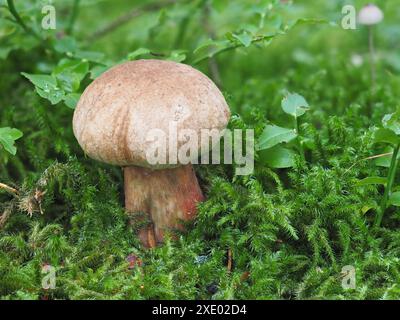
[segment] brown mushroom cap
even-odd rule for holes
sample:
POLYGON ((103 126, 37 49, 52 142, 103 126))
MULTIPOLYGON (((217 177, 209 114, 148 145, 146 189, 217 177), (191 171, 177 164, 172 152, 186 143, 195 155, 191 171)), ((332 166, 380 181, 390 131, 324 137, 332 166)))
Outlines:
POLYGON ((149 130, 161 129, 167 136, 166 152, 168 156, 169 136, 170 126, 175 124, 178 132, 175 141, 178 149, 188 141, 180 137, 179 132, 184 129, 196 130, 200 140, 200 129, 224 129, 228 123, 230 115, 229 108, 222 94, 213 82, 201 72, 187 65, 169 61, 153 60, 138 60, 118 65, 105 72, 86 88, 79 101, 73 117, 73 127, 74 133, 82 149, 92 158, 106 163, 123 166, 140 166, 154 168, 164 168, 176 166, 168 164, 155 166, 148 163, 146 153, 152 143, 149 139, 149 130))

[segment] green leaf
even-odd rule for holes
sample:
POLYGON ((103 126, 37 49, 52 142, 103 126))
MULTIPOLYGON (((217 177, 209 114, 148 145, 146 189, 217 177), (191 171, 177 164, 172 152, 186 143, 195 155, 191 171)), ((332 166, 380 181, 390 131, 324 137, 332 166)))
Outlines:
POLYGON ((76 39, 70 36, 65 36, 60 39, 55 41, 53 45, 54 49, 58 52, 63 53, 71 53, 76 51, 77 49, 77 44, 76 39))
POLYGON ((374 177, 368 177, 358 181, 357 185, 362 186, 366 185, 375 184, 386 185, 387 181, 387 178, 376 176, 372 176, 374 177))
POLYGON ((337 24, 335 22, 329 21, 325 19, 315 18, 299 18, 299 19, 289 22, 286 28, 286 30, 288 30, 300 25, 305 25, 324 24, 328 24, 331 26, 337 26, 337 24))
POLYGON ((170 55, 165 59, 177 62, 181 62, 185 60, 186 58, 186 50, 175 50, 170 53, 170 55))
POLYGON ((396 192, 395 192, 390 195, 389 200, 390 201, 388 201, 390 205, 397 206, 399 207, 400 205, 400 191, 396 192))
POLYGON ((260 137, 258 142, 257 149, 260 150, 267 149, 273 147, 278 144, 284 142, 289 142, 297 137, 295 130, 291 129, 283 128, 278 126, 272 125, 267 125, 264 130, 260 137))
POLYGON ((98 63, 103 64, 105 64, 104 59, 105 56, 103 52, 89 51, 77 50, 73 55, 75 58, 82 59, 98 63))
POLYGON ((388 129, 392 130, 396 135, 400 135, 400 111, 397 111, 397 112, 390 114, 385 115, 382 120, 383 126, 388 129))
POLYGON ((132 60, 136 60, 139 56, 149 54, 151 51, 149 49, 145 48, 138 48, 138 49, 133 52, 132 52, 127 55, 127 59, 131 61, 132 60))
POLYGON ((67 94, 64 98, 64 102, 69 108, 74 109, 75 109, 81 95, 80 93, 69 93, 71 94, 67 94))
POLYGON ((399 143, 400 139, 392 130, 384 128, 380 128, 374 132, 374 143, 381 143, 379 142, 389 143, 393 145, 397 145, 399 143))
POLYGON ((235 47, 230 40, 215 40, 209 39, 203 43, 198 47, 194 50, 194 54, 198 57, 193 61, 193 65, 205 59, 210 58, 218 54, 219 53, 224 51, 233 47, 235 47))
POLYGON ((65 91, 70 92, 74 92, 79 91, 80 83, 84 78, 89 71, 89 63, 84 60, 75 60, 63 59, 57 66, 53 71, 53 75, 58 79, 61 86, 65 91))
POLYGON ((57 86, 57 81, 55 77, 48 75, 20 73, 28 79, 35 85, 37 93, 42 97, 49 100, 52 104, 56 104, 61 101, 64 97, 65 93, 57 86))
POLYGON ((249 47, 252 42, 252 35, 245 31, 243 33, 239 34, 233 34, 232 36, 236 39, 245 47, 249 47))
POLYGON ((260 161, 265 164, 272 168, 286 168, 293 167, 295 162, 294 159, 296 154, 291 150, 287 149, 280 146, 275 146, 275 147, 261 151, 260 154, 260 161))
POLYGON ((49 75, 35 74, 29 74, 22 72, 21 74, 32 82, 35 86, 45 90, 46 89, 54 87, 57 87, 57 82, 55 78, 49 75))
POLYGON ((13 47, 3 47, 1 48, 0 49, 0 59, 6 59, 9 54, 13 49, 13 47))
POLYGON ((296 118, 302 115, 307 111, 309 110, 309 106, 307 102, 304 97, 296 93, 290 93, 285 97, 284 97, 281 103, 281 106, 284 112, 291 115, 296 118))
POLYGON ((90 71, 90 77, 93 81, 95 79, 103 73, 110 67, 106 66, 96 65, 98 66, 93 67, 90 71))
MULTIPOLYGON (((374 161, 377 166, 388 168, 390 167, 392 155, 386 155, 378 158, 374 161)), ((393 149, 391 146, 387 146, 383 151, 382 153, 393 153, 393 149)), ((397 159, 400 159, 400 152, 397 157, 397 159)))
POLYGON ((4 148, 5 150, 13 155, 15 155, 17 150, 15 146, 15 141, 22 137, 23 133, 17 129, 8 127, 4 127, 6 128, 0 128, 0 143, 4 148))

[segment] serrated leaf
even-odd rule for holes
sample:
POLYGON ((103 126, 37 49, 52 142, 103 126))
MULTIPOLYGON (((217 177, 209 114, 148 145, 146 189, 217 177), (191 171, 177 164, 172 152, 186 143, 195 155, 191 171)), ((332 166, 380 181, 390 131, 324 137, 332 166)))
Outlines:
POLYGON ((284 97, 281 103, 281 106, 284 112, 291 115, 296 118, 302 115, 307 111, 309 110, 309 106, 307 102, 304 97, 296 93, 290 93, 285 97, 284 97))
POLYGON ((89 65, 88 61, 82 60, 75 60, 63 59, 57 66, 53 71, 53 76, 57 78, 61 86, 65 91, 70 92, 77 92, 80 86, 80 82, 84 79, 87 74, 89 70, 89 65))
POLYGON ((368 177, 358 181, 357 184, 360 186, 369 185, 373 184, 386 185, 387 181, 387 178, 375 176, 371 177, 368 177))
POLYGON ((291 150, 284 148, 280 146, 275 146, 275 147, 261 151, 260 154, 260 161, 268 166, 272 168, 286 168, 293 167, 295 163, 294 159, 296 154, 291 150))
POLYGON ((33 83, 35 86, 40 88, 44 90, 51 88, 57 87, 57 82, 55 78, 49 75, 37 74, 29 74, 22 72, 21 74, 33 83))
POLYGON ((17 150, 15 146, 15 141, 22 137, 23 133, 19 130, 14 128, 6 127, 4 128, 0 128, 0 145, 2 145, 5 150, 13 155, 15 155, 17 150))
POLYGON ((36 87, 36 92, 43 98, 48 100, 54 105, 62 101, 65 95, 64 91, 60 90, 62 89, 58 89, 52 90, 54 89, 44 90, 38 87, 36 87))
POLYGON ((264 130, 259 139, 257 147, 258 150, 262 150, 270 148, 280 143, 286 142, 286 143, 296 138, 297 136, 295 130, 291 129, 283 128, 278 126, 272 125, 267 125, 264 130))
POLYGON ((62 100, 65 94, 63 90, 60 89, 57 85, 57 81, 55 77, 48 75, 20 73, 28 79, 35 85, 37 93, 43 98, 49 100, 52 104, 56 104, 62 100))

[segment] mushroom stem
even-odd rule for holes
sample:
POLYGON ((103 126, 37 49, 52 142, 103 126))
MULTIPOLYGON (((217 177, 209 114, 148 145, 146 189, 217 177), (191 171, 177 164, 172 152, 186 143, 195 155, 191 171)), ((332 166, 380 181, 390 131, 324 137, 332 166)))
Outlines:
POLYGON ((372 94, 375 90, 376 77, 375 62, 375 52, 374 43, 373 30, 373 26, 369 26, 368 29, 368 43, 369 47, 370 63, 371 83, 372 94))
POLYGON ((143 245, 148 248, 155 247, 156 244, 162 242, 166 231, 172 231, 175 229, 183 230, 182 221, 192 220, 196 215, 196 204, 204 199, 203 195, 194 172, 192 165, 186 165, 171 169, 153 170, 141 167, 131 166, 124 168, 125 190, 125 204, 127 212, 132 213, 140 212, 146 214, 151 223, 142 228, 139 232, 139 237, 143 245))

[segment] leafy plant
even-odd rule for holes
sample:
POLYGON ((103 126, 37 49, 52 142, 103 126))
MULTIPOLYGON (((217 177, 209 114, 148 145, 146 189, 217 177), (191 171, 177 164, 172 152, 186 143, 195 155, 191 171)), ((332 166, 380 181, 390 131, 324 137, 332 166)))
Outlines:
POLYGON ((304 97, 296 93, 288 93, 286 97, 282 100, 281 105, 283 111, 291 116, 294 120, 294 128, 292 129, 283 128, 275 125, 267 125, 259 138, 257 149, 264 152, 261 153, 261 160, 272 168, 285 168, 292 167, 295 162, 294 158, 295 152, 291 149, 285 148, 284 145, 292 141, 296 140, 296 148, 303 159, 305 159, 303 143, 304 145, 304 138, 299 133, 299 125, 298 118, 303 115, 309 110, 309 106, 304 97))
POLYGON ((387 177, 383 179, 380 177, 369 177, 363 180, 363 183, 380 184, 384 185, 385 190, 381 204, 375 220, 375 226, 379 227, 381 223, 384 213, 388 206, 392 205, 396 206, 400 206, 400 192, 393 192, 393 186, 396 174, 398 163, 400 144, 400 112, 398 111, 394 113, 385 115, 382 120, 383 127, 374 132, 374 143, 385 143, 392 147, 392 152, 389 154, 391 158, 387 177))
POLYGON ((14 128, 6 127, 4 128, 0 128, 0 143, 6 151, 13 155, 15 155, 17 150, 15 146, 15 141, 22 137, 23 133, 19 130, 14 128))

